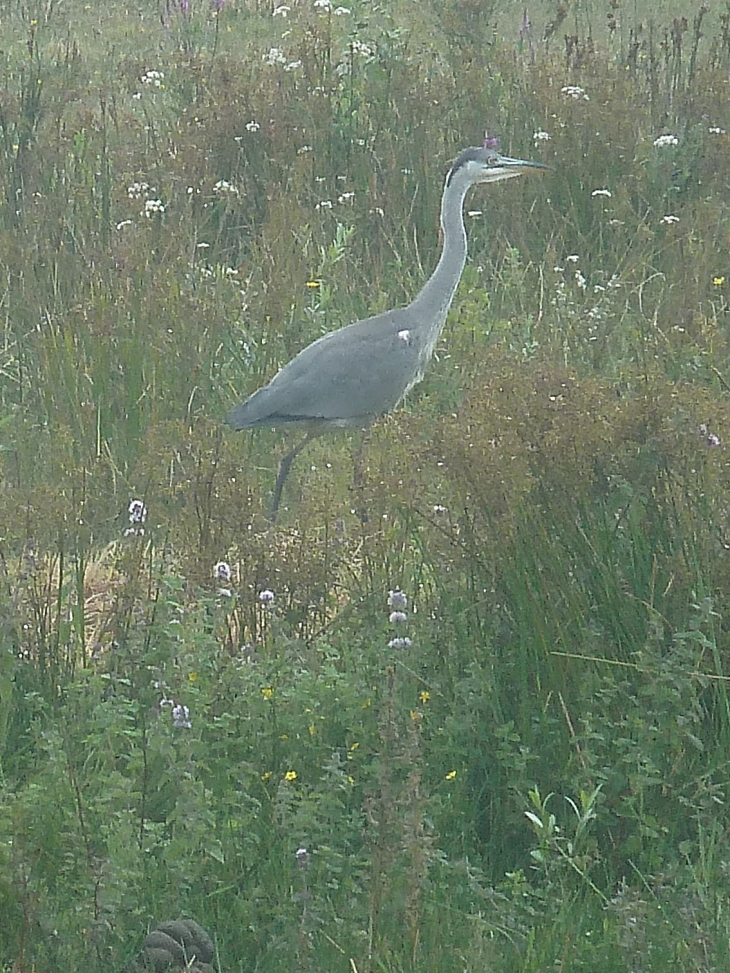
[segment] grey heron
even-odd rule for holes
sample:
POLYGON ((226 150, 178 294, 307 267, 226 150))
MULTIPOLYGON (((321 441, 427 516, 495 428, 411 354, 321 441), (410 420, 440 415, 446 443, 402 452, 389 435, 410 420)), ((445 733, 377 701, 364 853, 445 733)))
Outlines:
POLYGON ((295 457, 316 436, 333 427, 367 426, 376 418, 394 409, 414 385, 421 381, 441 333, 467 258, 467 241, 462 208, 468 190, 476 184, 510 179, 529 171, 550 169, 542 163, 500 155, 490 138, 483 147, 468 147, 459 154, 446 176, 441 205, 442 252, 434 272, 410 304, 360 320, 322 336, 304 348, 267 383, 230 411, 224 420, 235 430, 264 426, 297 425, 307 430, 306 437, 281 459, 273 494, 270 522, 276 519, 285 480, 295 457))

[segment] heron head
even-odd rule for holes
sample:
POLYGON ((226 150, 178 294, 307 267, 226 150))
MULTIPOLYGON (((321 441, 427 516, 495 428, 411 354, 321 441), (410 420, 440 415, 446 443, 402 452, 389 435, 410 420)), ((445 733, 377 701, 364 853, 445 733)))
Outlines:
POLYGON ((447 176, 447 186, 459 181, 467 186, 477 183, 488 183, 511 178, 533 170, 549 170, 550 167, 542 163, 503 156, 493 144, 497 140, 487 139, 483 147, 470 147, 462 151, 453 164, 447 176))

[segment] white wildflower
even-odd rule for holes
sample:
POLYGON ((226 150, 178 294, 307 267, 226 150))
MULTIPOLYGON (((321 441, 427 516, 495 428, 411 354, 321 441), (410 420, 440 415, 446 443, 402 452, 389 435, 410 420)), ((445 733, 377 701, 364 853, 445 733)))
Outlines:
POLYGON ((665 225, 670 225, 675 224, 679 222, 679 218, 675 215, 665 215, 659 222, 665 225))
POLYGON ((565 258, 567 262, 575 263, 579 261, 580 257, 578 254, 571 254, 573 255, 569 255, 565 258))
MULTIPOLYGON (((128 197, 132 199, 139 199, 149 191, 150 191, 150 186, 145 182, 133 182, 127 189, 128 197)), ((153 193, 156 190, 152 189, 153 193)))
POLYGON ((716 126, 712 126, 707 129, 710 134, 717 134, 722 135, 726 134, 726 130, 720 127, 716 126))
POLYGON ((395 649, 399 649, 410 648, 412 644, 411 638, 406 637, 397 637, 392 639, 388 643, 388 648, 395 649))
POLYGON ((140 80, 144 84, 159 88, 161 87, 165 77, 164 73, 156 70, 151 70, 142 75, 140 80))
POLYGON ((152 218, 153 215, 165 213, 165 207, 160 199, 146 199, 143 213, 148 218, 152 218))
POLYGON ((551 140, 551 136, 548 132, 540 130, 534 133, 533 140, 536 144, 540 142, 545 141, 551 140))
POLYGON ((177 703, 172 709, 173 727, 177 728, 188 729, 192 729, 192 723, 190 719, 190 712, 188 707, 177 703))
POLYGON ((252 120, 247 123, 245 127, 248 132, 258 132, 260 129, 260 125, 256 120, 252 120))
POLYGON ((237 196, 239 195, 239 191, 237 187, 225 180, 218 180, 213 187, 213 192, 220 195, 228 195, 237 196))
POLYGON ((270 605, 274 603, 275 597, 274 592, 269 589, 265 589, 259 592, 258 598, 262 605, 270 605))
POLYGON ((408 602, 408 598, 406 593, 399 589, 394 589, 389 591, 388 604, 391 609, 403 611, 407 608, 408 602))
POLYGON ((575 85, 569 85, 561 87, 561 93, 576 100, 582 99, 588 101, 589 97, 583 88, 575 85))
POLYGON ((133 499, 130 503, 128 509, 130 523, 135 524, 141 524, 145 523, 147 516, 147 508, 143 501, 139 499, 133 499))
POLYGON ((654 147, 659 147, 674 146, 678 145, 679 140, 675 135, 669 134, 665 134, 655 139, 653 143, 654 147))
POLYGON ((328 199, 329 200, 323 200, 318 203, 315 208, 318 210, 332 209, 333 205, 332 201, 328 199))
POLYGON ((274 66, 278 64, 285 64, 287 60, 283 52, 279 48, 273 47, 261 57, 263 61, 270 66, 274 66))
POLYGON ((372 58, 376 52, 373 47, 356 39, 350 43, 350 50, 353 55, 359 55, 366 58, 372 58))
POLYGON ((389 616, 389 622, 392 624, 403 624, 407 622, 408 618, 406 613, 402 611, 392 611, 389 616))
POLYGON ((607 189, 595 189, 591 194, 592 197, 601 197, 612 198, 612 192, 607 189))

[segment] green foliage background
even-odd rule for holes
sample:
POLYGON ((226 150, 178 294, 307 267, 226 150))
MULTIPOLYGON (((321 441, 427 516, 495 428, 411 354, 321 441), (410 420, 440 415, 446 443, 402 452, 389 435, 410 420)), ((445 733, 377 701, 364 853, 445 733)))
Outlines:
POLYGON ((185 914, 211 930, 220 971, 606 971, 727 970, 730 947, 728 622, 730 615, 730 400, 728 198, 730 7, 673 9, 670 4, 546 2, 536 10, 467 0, 270 4, 241 0, 88 5, 47 1, 0 8, 0 831, 0 966, 12 972, 125 969, 154 922, 185 914), (411 299, 437 260, 439 195, 449 159, 488 130, 509 154, 546 160, 552 173, 473 193, 468 202, 470 258, 431 371, 406 406, 374 426, 353 479, 356 434, 316 440, 294 467, 276 529, 265 521, 282 436, 274 431, 230 435, 220 417, 318 334, 411 299), (390 591, 408 594, 407 621, 390 620, 390 591), (132 499, 145 503, 145 523, 129 520, 132 499))

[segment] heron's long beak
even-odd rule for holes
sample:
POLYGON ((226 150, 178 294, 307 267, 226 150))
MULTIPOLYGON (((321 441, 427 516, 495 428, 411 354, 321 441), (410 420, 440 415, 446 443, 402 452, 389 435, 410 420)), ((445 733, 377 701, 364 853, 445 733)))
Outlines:
POLYGON ((551 170, 553 167, 540 162, 507 157, 499 155, 495 165, 496 168, 503 167, 510 170, 516 170, 519 172, 532 169, 543 170, 551 170))
POLYGON ((484 174, 478 181, 483 182, 492 182, 512 178, 533 170, 548 171, 552 168, 544 163, 508 157, 499 155, 489 167, 484 170, 484 174))

